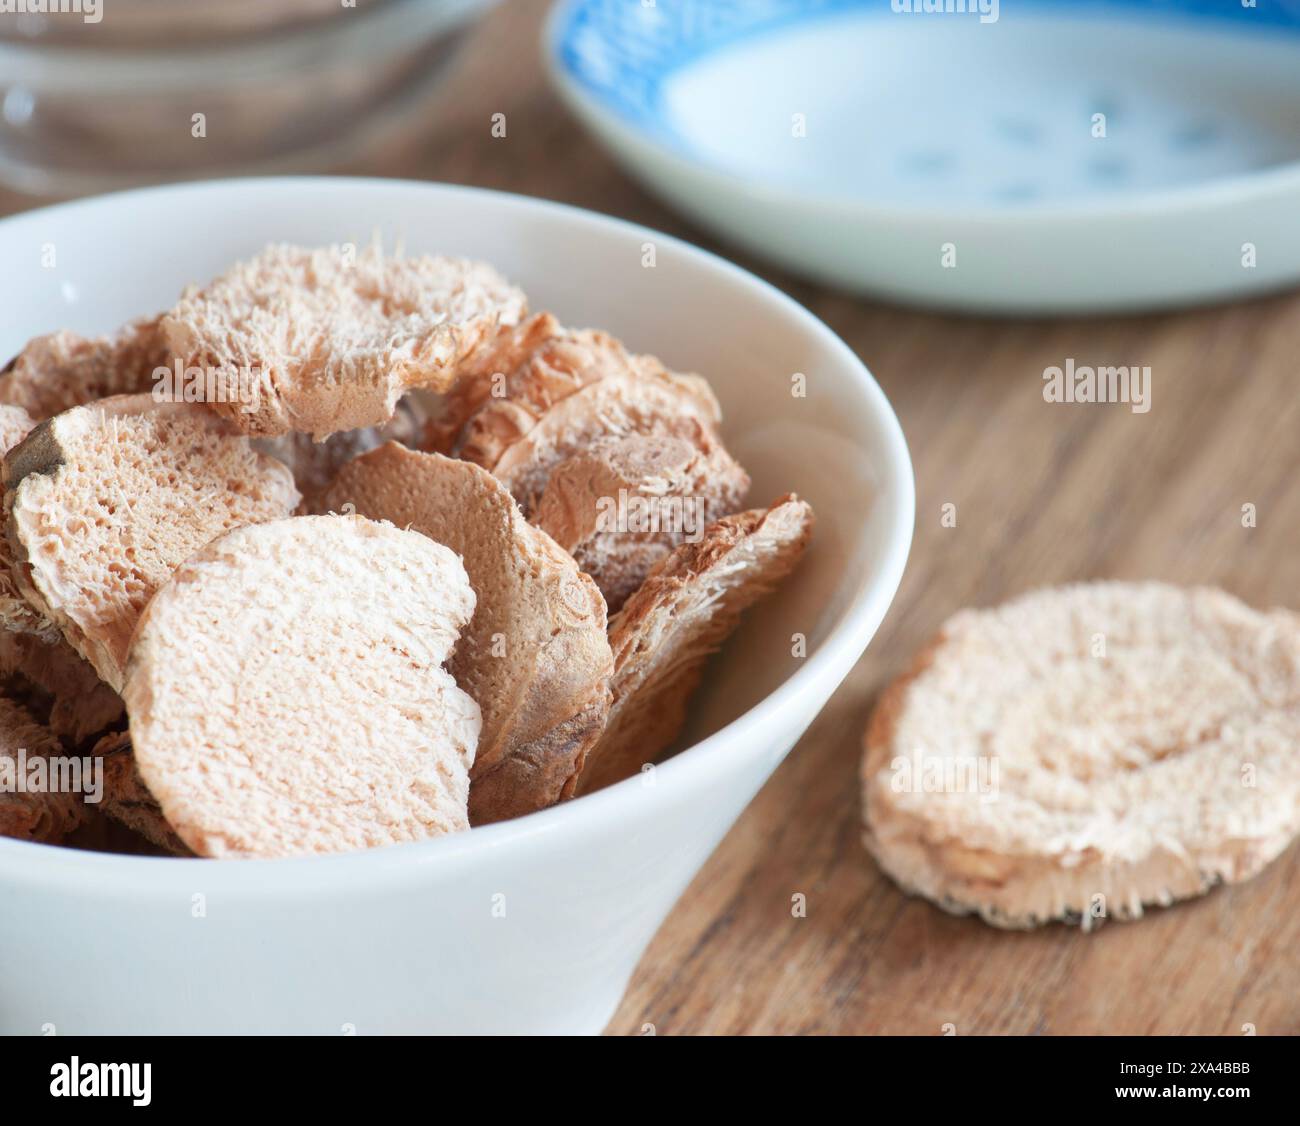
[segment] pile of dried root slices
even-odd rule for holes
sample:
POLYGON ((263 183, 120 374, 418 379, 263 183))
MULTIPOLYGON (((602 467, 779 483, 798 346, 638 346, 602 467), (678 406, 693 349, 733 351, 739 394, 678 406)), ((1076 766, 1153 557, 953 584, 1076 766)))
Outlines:
POLYGON ((812 510, 793 494, 764 509, 742 510, 750 478, 722 445, 719 403, 704 378, 673 372, 601 331, 568 329, 549 313, 529 314, 524 294, 485 263, 277 245, 182 295, 173 309, 90 340, 66 331, 35 339, 0 373, 0 440, 4 457, 4 534, 0 541, 0 774, 75 757, 102 774, 102 800, 39 787, 0 787, 0 836, 209 857, 273 857, 345 851, 419 840, 529 813, 631 776, 674 746, 702 668, 748 607, 794 569, 811 536, 812 510))

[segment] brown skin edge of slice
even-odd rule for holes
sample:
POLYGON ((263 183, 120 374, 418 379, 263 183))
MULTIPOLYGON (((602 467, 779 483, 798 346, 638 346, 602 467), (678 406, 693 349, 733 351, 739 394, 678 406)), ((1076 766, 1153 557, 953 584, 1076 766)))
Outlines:
MULTIPOLYGON (((805 505, 807 517, 799 537, 786 544, 793 561, 771 587, 744 601, 725 632, 717 637, 711 648, 698 656, 692 676, 680 681, 684 702, 671 730, 665 728, 666 735, 639 761, 657 761, 678 737, 685 714, 685 703, 697 688, 706 660, 737 627, 749 608, 777 589, 802 560, 812 536, 816 516, 797 494, 789 493, 776 498, 769 507, 734 513, 715 522, 710 528, 726 527, 727 536, 709 536, 708 529, 701 543, 683 543, 651 571, 639 589, 632 594, 611 623, 611 640, 615 649, 615 686, 619 681, 618 663, 623 649, 621 636, 626 630, 629 641, 639 640, 633 624, 654 609, 656 598, 665 598, 690 585, 733 551, 741 541, 756 533, 777 510, 790 502, 805 505)), ((626 741, 611 747, 597 747, 598 756, 577 780, 578 794, 591 793, 631 776, 626 741)), ((610 734, 619 733, 617 714, 610 734)), ((636 690, 645 690, 642 682, 636 690)))
POLYGON ((531 743, 516 749, 493 770, 473 780, 469 798, 470 825, 481 825, 518 817, 572 798, 588 753, 604 732, 609 706, 609 692, 607 684, 603 693, 566 721, 531 743), (534 768, 540 766, 546 781, 539 785, 534 768))
POLYGON ((64 450, 52 431, 56 417, 39 422, 28 435, 4 457, 4 536, 15 581, 25 600, 45 619, 59 624, 51 608, 33 584, 29 552, 9 517, 18 489, 27 478, 34 475, 53 476, 66 462, 64 450))

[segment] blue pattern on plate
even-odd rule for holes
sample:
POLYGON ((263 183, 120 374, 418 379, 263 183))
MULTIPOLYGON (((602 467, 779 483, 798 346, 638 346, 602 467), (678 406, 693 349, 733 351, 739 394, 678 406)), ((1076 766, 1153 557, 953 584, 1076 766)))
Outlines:
MULTIPOLYGON (((565 70, 604 103, 644 130, 668 141, 659 102, 666 76, 697 58, 750 35, 772 31, 780 26, 856 10, 873 16, 894 17, 889 0, 651 0, 569 0, 555 23, 554 48, 565 70)), ((1057 9, 1067 16, 1137 16, 1158 20, 1190 21, 1231 25, 1234 31, 1257 29, 1262 34, 1300 33, 1300 0, 1256 0, 1256 7, 1244 7, 1241 0, 1000 0, 999 22, 1019 17, 1031 9, 1057 9)))

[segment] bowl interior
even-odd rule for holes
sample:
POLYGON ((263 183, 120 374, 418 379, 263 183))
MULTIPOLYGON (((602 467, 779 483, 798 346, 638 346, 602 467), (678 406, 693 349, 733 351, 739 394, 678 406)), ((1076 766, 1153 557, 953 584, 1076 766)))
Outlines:
POLYGON ((823 5, 737 5, 702 21, 686 6, 607 5, 595 0, 571 0, 557 13, 551 44, 566 74, 627 125, 686 156, 746 181, 816 197, 848 198, 902 206, 1006 208, 1180 187, 1300 161, 1300 121, 1292 111, 1300 89, 1300 10, 1239 4, 1190 3, 1177 9, 1143 0, 966 4, 967 13, 923 12, 921 3, 842 0, 823 5))
POLYGON ((856 659, 892 599, 911 538, 912 473, 898 424, 878 388, 847 347, 810 314, 766 284, 723 261, 676 240, 618 221, 526 198, 444 186, 342 179, 273 179, 190 185, 134 192, 32 212, 0 224, 0 298, 6 313, 0 332, 0 359, 17 351, 30 336, 62 327, 93 333, 169 306, 184 285, 205 280, 271 241, 362 244, 379 237, 388 248, 471 256, 493 263, 528 292, 533 309, 551 309, 567 324, 605 327, 638 351, 656 352, 669 366, 707 375, 723 405, 726 443, 754 477, 749 501, 758 506, 792 490, 810 501, 819 517, 811 552, 791 582, 752 612, 698 693, 684 744, 718 731, 796 674, 831 690, 856 659))

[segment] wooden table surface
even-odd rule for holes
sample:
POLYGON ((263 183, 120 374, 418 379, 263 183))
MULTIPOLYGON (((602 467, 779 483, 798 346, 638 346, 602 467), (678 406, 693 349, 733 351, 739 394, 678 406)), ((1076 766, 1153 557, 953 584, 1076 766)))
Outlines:
MULTIPOLYGON (((1300 849, 1292 848, 1256 880, 1092 934, 1057 926, 1030 933, 1005 933, 903 896, 861 848, 856 774, 862 732, 878 692, 947 616, 962 606, 989 606, 1034 586, 1086 579, 1153 579, 1219 585, 1255 605, 1300 605, 1300 294, 1175 314, 1065 320, 992 320, 905 310, 812 286, 725 247, 642 191, 582 132, 547 87, 537 58, 541 0, 511 0, 481 25, 420 131, 345 170, 477 184, 556 199, 648 224, 720 252, 775 283, 828 323, 868 364, 900 416, 917 472, 917 525, 911 557, 899 594, 869 651, 696 879, 653 941, 608 1031, 633 1035, 652 1022, 658 1033, 942 1033, 1114 1033, 1300 1033, 1300 849), (1041 372, 1068 357, 1080 363, 1150 365, 1153 409, 1138 415, 1122 405, 1045 404, 1041 372), (490 136, 491 114, 507 114, 507 137, 490 136), (957 527, 941 526, 942 505, 957 505, 957 527), (791 917, 793 894, 806 895, 807 917, 791 917), (1242 526, 1245 504, 1256 506, 1256 527, 1242 526)), ((39 202, 0 193, 0 213, 39 202)))

